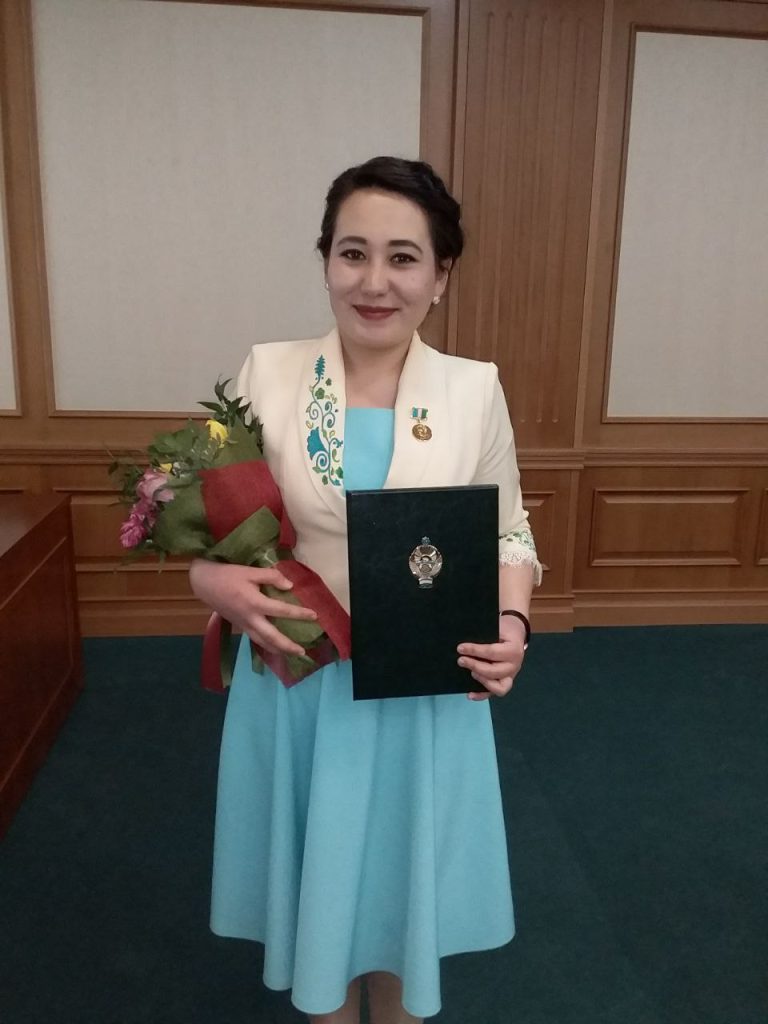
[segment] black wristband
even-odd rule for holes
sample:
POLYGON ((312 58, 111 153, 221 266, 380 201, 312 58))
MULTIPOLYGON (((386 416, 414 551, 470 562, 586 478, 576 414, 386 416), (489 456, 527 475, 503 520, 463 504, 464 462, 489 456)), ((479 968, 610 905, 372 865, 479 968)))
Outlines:
POLYGON ((507 609, 500 611, 499 616, 507 615, 512 616, 518 619, 523 623, 525 630, 525 648, 527 648, 530 642, 531 636, 531 628, 530 621, 524 613, 514 609, 507 609))

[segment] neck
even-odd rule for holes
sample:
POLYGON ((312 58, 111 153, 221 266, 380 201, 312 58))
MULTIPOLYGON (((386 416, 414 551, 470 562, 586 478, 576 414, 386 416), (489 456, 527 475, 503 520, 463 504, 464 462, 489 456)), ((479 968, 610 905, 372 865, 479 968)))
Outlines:
POLYGON ((345 386, 348 405, 390 407, 394 407, 401 372, 407 356, 411 341, 395 347, 379 350, 347 344, 342 337, 342 350, 345 372, 345 386))

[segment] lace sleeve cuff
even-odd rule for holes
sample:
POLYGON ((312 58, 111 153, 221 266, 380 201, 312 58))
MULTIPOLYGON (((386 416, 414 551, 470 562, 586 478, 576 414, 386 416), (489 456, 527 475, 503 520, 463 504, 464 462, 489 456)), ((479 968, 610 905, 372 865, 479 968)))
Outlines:
POLYGON ((508 532, 499 537, 499 565, 531 565, 534 570, 534 586, 540 586, 542 579, 542 567, 538 559, 534 539, 530 530, 522 529, 508 532))

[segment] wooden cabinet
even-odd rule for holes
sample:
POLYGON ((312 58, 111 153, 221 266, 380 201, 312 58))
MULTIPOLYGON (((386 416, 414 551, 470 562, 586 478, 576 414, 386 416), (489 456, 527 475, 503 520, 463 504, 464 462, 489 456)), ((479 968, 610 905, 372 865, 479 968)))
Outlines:
POLYGON ((5 831, 63 722, 82 684, 81 646, 77 609, 69 499, 58 495, 17 495, 0 495, 0 835, 5 831))

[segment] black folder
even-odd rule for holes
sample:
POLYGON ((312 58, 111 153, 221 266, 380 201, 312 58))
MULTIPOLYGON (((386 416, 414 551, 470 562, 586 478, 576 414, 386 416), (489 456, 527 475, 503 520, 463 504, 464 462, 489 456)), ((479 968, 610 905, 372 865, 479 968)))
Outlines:
POLYGON ((347 509, 353 687, 354 700, 459 693, 483 690, 467 669, 458 667, 457 645, 463 641, 489 643, 498 641, 498 487, 486 485, 471 486, 347 491, 347 509))

